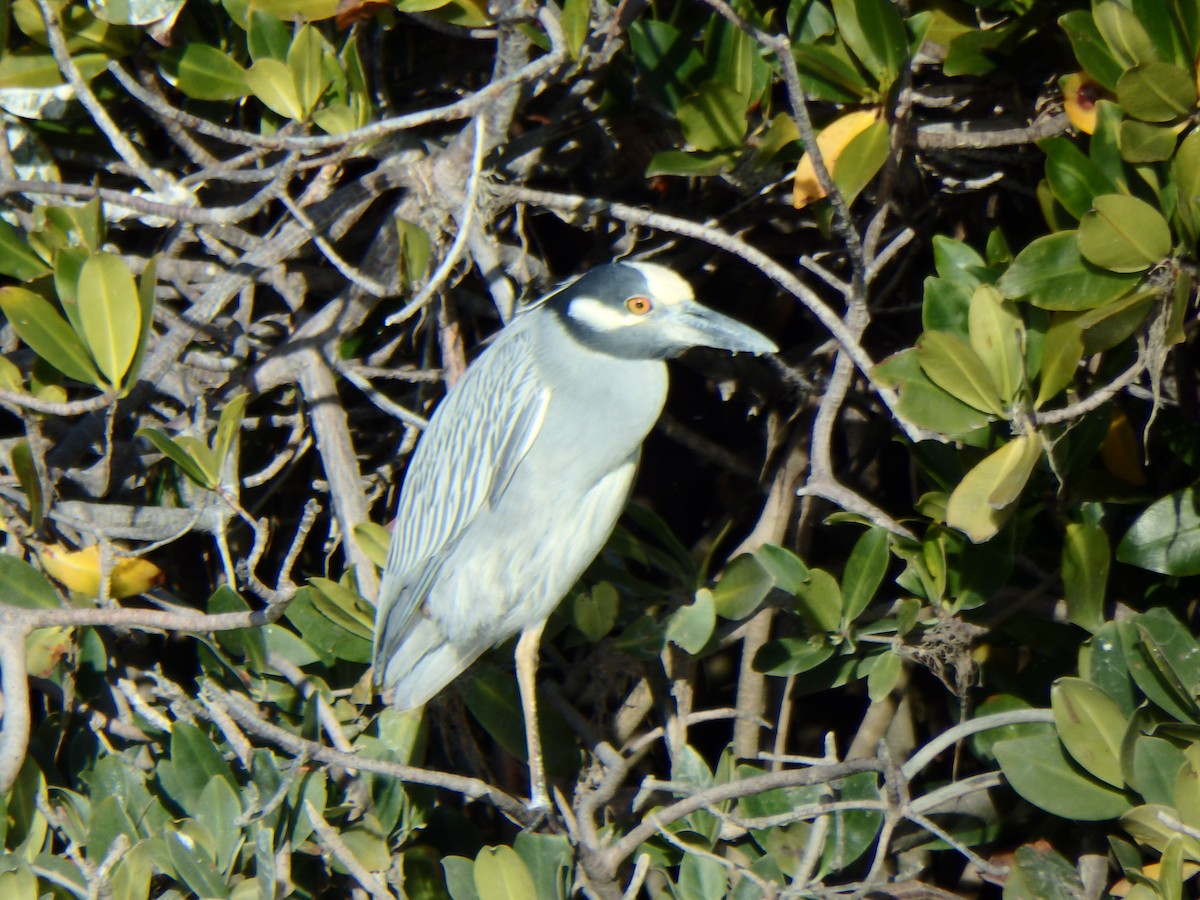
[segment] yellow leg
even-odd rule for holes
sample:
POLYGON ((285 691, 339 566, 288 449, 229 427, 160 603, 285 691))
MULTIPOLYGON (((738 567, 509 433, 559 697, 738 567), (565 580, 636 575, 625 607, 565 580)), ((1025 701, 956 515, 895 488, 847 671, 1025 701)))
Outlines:
POLYGON ((530 776, 530 800, 529 805, 531 809, 550 809, 550 803, 546 785, 536 710, 536 678, 540 648, 540 640, 545 622, 522 631, 516 647, 515 658, 519 689, 525 726, 528 761, 530 776))

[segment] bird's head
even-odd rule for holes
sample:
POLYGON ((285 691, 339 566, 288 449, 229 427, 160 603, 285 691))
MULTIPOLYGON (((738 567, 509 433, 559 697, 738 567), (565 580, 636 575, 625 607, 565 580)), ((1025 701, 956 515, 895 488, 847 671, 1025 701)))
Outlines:
POLYGON ((699 346, 757 354, 774 353, 779 349, 772 341, 754 329, 698 303, 688 282, 668 267, 646 262, 621 262, 594 268, 549 298, 546 306, 560 317, 565 327, 577 340, 601 352, 632 359, 663 359, 676 356, 690 348, 699 346))

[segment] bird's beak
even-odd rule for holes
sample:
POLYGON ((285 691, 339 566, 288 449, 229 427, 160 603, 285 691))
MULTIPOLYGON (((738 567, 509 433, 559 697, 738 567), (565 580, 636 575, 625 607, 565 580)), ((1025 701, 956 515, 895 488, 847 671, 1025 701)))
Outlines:
POLYGON ((687 346, 701 346, 737 352, 746 352, 759 355, 779 352, 777 345, 763 334, 740 322, 693 301, 688 300, 671 307, 671 334, 687 346))

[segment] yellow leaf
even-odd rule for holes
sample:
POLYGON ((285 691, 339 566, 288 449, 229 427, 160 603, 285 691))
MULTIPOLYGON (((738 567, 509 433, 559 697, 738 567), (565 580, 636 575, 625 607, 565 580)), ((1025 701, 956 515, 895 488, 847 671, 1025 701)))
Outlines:
MULTIPOLYGON (((71 591, 90 597, 98 597, 100 593, 100 575, 101 569, 100 546, 94 545, 72 552, 58 545, 43 548, 38 554, 44 570, 71 591)), ((165 575, 161 569, 147 560, 136 558, 119 558, 114 561, 110 577, 109 596, 115 599, 122 599, 143 593, 165 581, 165 575)))
POLYGON ((1141 465, 1137 442, 1130 424, 1124 413, 1119 410, 1114 410, 1106 437, 1100 449, 1100 456, 1106 470, 1111 474, 1131 484, 1144 485, 1148 481, 1141 465))
MULTIPOLYGON (((853 139, 872 125, 878 118, 878 110, 868 109, 848 113, 828 125, 817 137, 816 141, 823 161, 831 176, 836 169, 838 158, 853 139)), ((806 152, 798 164, 794 178, 793 191, 793 207, 799 209, 826 196, 817 178, 811 155, 806 152)))
POLYGON ((1064 111, 1072 125, 1079 131, 1090 135, 1094 133, 1097 121, 1096 103, 1107 92, 1086 73, 1081 72, 1065 76, 1059 81, 1064 100, 1064 111))
POLYGON ((1040 435, 1035 433, 1020 435, 988 456, 966 474, 950 496, 946 511, 946 524, 965 533, 972 542, 980 543, 988 540, 996 534, 1015 510, 1014 503, 1018 498, 1041 455, 1042 443, 1040 435))

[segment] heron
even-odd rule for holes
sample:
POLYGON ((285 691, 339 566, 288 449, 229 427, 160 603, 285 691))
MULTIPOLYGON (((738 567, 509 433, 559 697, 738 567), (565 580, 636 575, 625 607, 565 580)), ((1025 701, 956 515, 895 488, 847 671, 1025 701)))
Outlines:
POLYGON ((540 639, 546 620, 604 546, 615 527, 633 485, 643 442, 662 412, 669 382, 665 361, 697 345, 758 355, 777 352, 776 344, 756 330, 697 302, 689 282, 669 267, 654 263, 624 261, 597 267, 522 309, 468 368, 435 411, 410 460, 402 486, 377 604, 373 647, 374 679, 397 710, 421 708, 489 649, 518 634, 515 659, 530 776, 530 809, 550 807, 536 719, 536 679, 540 639))

